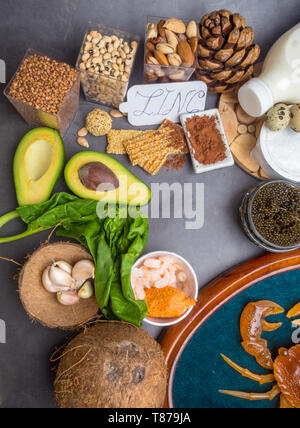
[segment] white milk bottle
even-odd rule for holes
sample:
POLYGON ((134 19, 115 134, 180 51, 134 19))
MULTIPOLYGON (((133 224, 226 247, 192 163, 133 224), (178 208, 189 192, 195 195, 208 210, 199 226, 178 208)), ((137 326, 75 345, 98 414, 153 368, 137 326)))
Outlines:
POLYGON ((282 36, 273 46, 266 57, 261 75, 257 78, 253 78, 241 87, 238 95, 241 106, 248 114, 254 117, 259 117, 266 113, 273 105, 280 102, 287 103, 300 103, 300 23, 282 36))

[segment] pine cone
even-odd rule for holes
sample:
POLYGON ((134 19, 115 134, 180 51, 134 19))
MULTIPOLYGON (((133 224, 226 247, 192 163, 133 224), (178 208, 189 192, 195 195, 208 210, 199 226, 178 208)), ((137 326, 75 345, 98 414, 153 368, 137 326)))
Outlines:
POLYGON ((259 57, 260 53, 260 47, 254 43, 254 32, 252 28, 246 26, 246 19, 239 14, 235 14, 226 10, 222 10, 213 12, 204 16, 199 25, 198 66, 197 64, 196 75, 197 79, 204 81, 208 85, 209 93, 221 93, 233 90, 236 86, 252 77, 253 71, 253 65, 259 57))

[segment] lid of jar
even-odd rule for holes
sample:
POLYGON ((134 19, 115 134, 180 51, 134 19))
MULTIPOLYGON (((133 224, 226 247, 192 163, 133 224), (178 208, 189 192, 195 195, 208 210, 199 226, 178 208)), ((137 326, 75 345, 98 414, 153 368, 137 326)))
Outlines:
POLYGON ((300 133, 296 132, 289 127, 278 132, 271 131, 265 123, 261 129, 260 138, 260 144, 261 150, 266 161, 270 166, 274 170, 284 178, 294 182, 300 182, 300 133))
POLYGON ((257 78, 253 78, 242 86, 238 92, 238 96, 239 102, 244 111, 248 114, 253 117, 260 117, 266 113, 274 104, 274 98, 272 93, 269 87, 261 80, 257 78))

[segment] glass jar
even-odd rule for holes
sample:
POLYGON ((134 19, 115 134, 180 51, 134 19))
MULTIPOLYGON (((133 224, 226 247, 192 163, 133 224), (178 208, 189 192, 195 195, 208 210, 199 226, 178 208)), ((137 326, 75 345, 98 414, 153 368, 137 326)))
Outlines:
POLYGON ((32 49, 28 49, 23 59, 16 72, 4 90, 4 94, 11 103, 29 125, 42 126, 50 127, 58 130, 62 136, 64 136, 72 121, 79 107, 80 79, 80 75, 78 75, 71 88, 65 97, 57 113, 56 114, 52 114, 37 108, 33 105, 26 103, 9 95, 10 88, 17 74, 25 60, 32 55, 48 56, 32 49))
MULTIPOLYGON (((76 69, 81 73, 81 82, 83 91, 87 100, 88 101, 118 108, 120 104, 124 101, 127 91, 133 68, 140 39, 139 36, 132 34, 100 24, 89 22, 79 54, 76 64, 76 69), (110 37, 114 36, 128 43, 129 47, 134 42, 136 47, 135 50, 127 54, 123 60, 128 62, 128 67, 130 67, 130 71, 126 73, 126 80, 122 80, 122 68, 126 68, 126 63, 121 67, 120 74, 116 77, 112 75, 113 69, 112 67, 118 65, 116 62, 118 58, 122 58, 121 56, 116 56, 106 59, 103 58, 105 54, 101 54, 102 62, 97 63, 99 69, 101 63, 104 69, 95 71, 93 66, 88 68, 83 61, 83 55, 88 52, 86 45, 90 42, 89 38, 92 31, 100 33, 102 37, 110 37)), ((105 45, 106 49, 109 44, 114 45, 108 41, 105 45)), ((93 60, 91 55, 91 64, 93 60)), ((118 49, 115 49, 119 53, 118 49)), ((99 45, 101 40, 100 38, 99 45)))
POLYGON ((149 63, 149 60, 147 60, 147 32, 149 24, 157 24, 161 20, 165 20, 170 19, 166 17, 148 16, 145 34, 144 61, 144 79, 145 83, 160 83, 188 81, 191 77, 196 69, 197 57, 197 51, 196 49, 194 64, 190 67, 167 65, 155 64, 149 63))
MULTIPOLYGON (((287 246, 281 246, 274 243, 265 238, 258 230, 253 219, 253 214, 252 210, 254 201, 260 191, 265 187, 271 184, 282 183, 291 187, 299 191, 300 193, 300 188, 292 183, 288 181, 284 180, 272 180, 260 184, 253 188, 248 191, 243 199, 240 209, 240 216, 243 229, 249 239, 258 246, 270 252, 280 253, 285 252, 293 251, 300 248, 300 241, 298 244, 287 246)), ((300 229, 300 221, 299 223, 299 231, 300 229)))

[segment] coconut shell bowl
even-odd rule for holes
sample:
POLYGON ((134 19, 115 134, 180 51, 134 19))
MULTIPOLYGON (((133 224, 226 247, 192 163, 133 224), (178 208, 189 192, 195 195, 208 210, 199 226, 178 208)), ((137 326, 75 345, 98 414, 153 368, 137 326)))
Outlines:
POLYGON ((276 254, 267 254, 243 264, 222 275, 205 288, 200 291, 197 305, 184 321, 168 329, 162 337, 160 342, 164 351, 169 373, 168 391, 165 406, 179 408, 269 408, 290 407, 287 397, 294 403, 294 407, 300 407, 300 296, 300 249, 290 253, 276 254), (260 337, 266 341, 272 368, 267 369, 251 355, 245 351, 245 340, 241 326, 246 307, 252 302, 256 304, 262 301, 274 302, 274 307, 265 311, 265 320, 261 319, 262 331, 260 337), (260 379, 269 381, 262 384, 241 374, 227 362, 235 362, 241 368, 247 369, 258 375, 269 375, 260 379), (248 393, 255 393, 252 398, 256 397, 255 402, 219 392, 220 391, 241 391, 248 393), (271 390, 276 398, 256 401, 258 394, 265 394, 271 390), (297 307, 297 320, 291 319, 291 309, 297 307), (229 358, 226 363, 221 354, 229 358))

